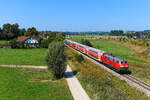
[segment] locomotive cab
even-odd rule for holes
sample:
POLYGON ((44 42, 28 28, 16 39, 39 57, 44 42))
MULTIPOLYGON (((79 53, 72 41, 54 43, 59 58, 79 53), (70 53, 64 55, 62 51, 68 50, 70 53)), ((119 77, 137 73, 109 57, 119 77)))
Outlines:
POLYGON ((128 70, 129 65, 127 61, 125 60, 121 60, 119 61, 120 67, 120 72, 124 72, 128 70))

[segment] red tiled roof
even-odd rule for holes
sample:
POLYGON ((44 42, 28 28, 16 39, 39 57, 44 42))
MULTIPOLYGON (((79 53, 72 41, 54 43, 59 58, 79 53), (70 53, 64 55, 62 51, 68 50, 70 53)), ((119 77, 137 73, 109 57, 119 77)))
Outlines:
POLYGON ((18 42, 20 42, 24 41, 29 38, 31 37, 27 36, 19 36, 17 39, 18 42))
POLYGON ((36 36, 32 36, 31 38, 33 38, 39 41, 42 40, 40 38, 36 36))
POLYGON ((21 36, 17 38, 17 41, 20 42, 24 41, 30 38, 33 38, 39 41, 41 40, 39 37, 35 36, 21 36))

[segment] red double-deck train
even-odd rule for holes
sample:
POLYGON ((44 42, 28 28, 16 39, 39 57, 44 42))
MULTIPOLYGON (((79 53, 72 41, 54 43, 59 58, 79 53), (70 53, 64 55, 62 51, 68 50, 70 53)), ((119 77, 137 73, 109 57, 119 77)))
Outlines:
POLYGON ((121 58, 115 56, 111 56, 113 55, 107 53, 104 51, 93 48, 79 43, 69 40, 66 39, 65 41, 65 45, 66 44, 76 49, 89 56, 98 61, 106 64, 116 69, 118 70, 116 71, 122 72, 126 72, 128 71, 128 67, 129 67, 128 61, 125 60, 121 58))

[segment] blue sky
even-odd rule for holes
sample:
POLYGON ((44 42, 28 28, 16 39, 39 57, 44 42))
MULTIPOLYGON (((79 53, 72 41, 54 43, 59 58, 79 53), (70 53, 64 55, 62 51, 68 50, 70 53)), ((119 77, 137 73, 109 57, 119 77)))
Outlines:
POLYGON ((150 5, 150 0, 0 0, 0 23, 1 27, 4 23, 19 23, 19 24, 21 28, 25 27, 26 28, 34 26, 39 30, 65 31, 109 31, 113 29, 133 30, 137 30, 138 31, 143 30, 150 29, 150 11, 149 13, 150 8, 149 3, 150 5))

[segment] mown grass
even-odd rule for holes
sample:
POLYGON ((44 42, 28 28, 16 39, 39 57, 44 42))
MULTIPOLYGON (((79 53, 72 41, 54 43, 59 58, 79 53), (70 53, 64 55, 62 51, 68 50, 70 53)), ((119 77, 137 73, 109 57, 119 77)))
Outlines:
POLYGON ((67 84, 65 80, 66 79, 57 80, 53 81, 53 79, 51 82, 51 78, 52 76, 50 72, 46 70, 39 70, 23 69, 5 68, 0 68, 0 99, 3 100, 73 100, 68 88, 67 84), (43 81, 45 80, 50 80, 48 81, 43 81))
POLYGON ((80 64, 77 60, 76 62, 75 56, 77 53, 69 48, 66 48, 66 53, 68 56, 68 62, 72 69, 77 72, 76 76, 77 76, 83 87, 86 91, 92 100, 149 100, 150 98, 149 98, 144 94, 139 91, 138 91, 134 88, 130 86, 124 81, 123 81, 101 68, 97 65, 88 60, 89 59, 84 58, 84 61, 81 63, 80 64))
POLYGON ((6 64, 21 65, 46 65, 45 59, 46 49, 41 48, 33 49, 6 49, 0 48, 0 64, 6 64))

